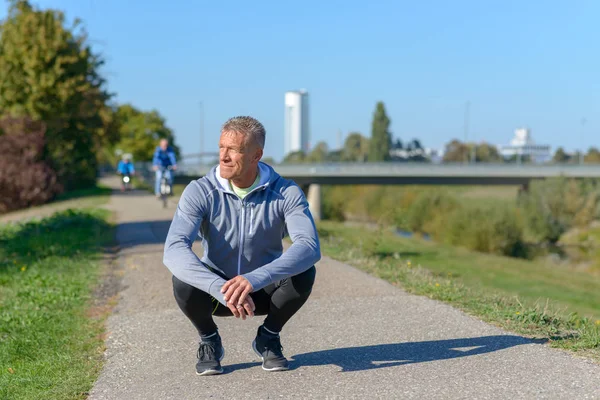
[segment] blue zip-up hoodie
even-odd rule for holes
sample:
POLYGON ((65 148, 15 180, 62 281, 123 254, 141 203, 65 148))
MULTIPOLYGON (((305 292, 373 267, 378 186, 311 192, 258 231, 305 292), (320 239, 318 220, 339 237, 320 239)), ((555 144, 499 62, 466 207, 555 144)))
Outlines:
POLYGON ((180 199, 166 239, 163 262, 175 277, 211 295, 224 305, 226 305, 221 289, 226 281, 208 268, 219 272, 229 279, 241 274, 252 284, 253 290, 257 291, 272 283, 303 272, 320 260, 320 245, 314 221, 308 207, 308 203, 301 189, 292 181, 282 178, 269 165, 259 162, 260 180, 258 186, 241 200, 230 188, 229 182, 221 177, 218 166, 212 168, 206 176, 192 182, 185 188, 180 199), (204 251, 201 261, 192 250, 192 245, 197 236, 201 238, 204 251), (282 240, 288 233, 293 243, 284 254, 282 240))

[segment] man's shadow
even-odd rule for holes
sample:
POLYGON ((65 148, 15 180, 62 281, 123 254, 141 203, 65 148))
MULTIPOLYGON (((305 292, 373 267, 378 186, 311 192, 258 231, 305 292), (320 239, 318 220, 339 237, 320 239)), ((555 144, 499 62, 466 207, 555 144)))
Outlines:
MULTIPOLYGON (((342 368, 342 372, 359 371, 398 366, 417 363, 437 361, 483 354, 498 351, 519 345, 545 342, 545 340, 534 340, 512 335, 499 335, 470 338, 417 342, 412 342, 331 349, 294 355, 290 364, 291 368, 326 365, 336 365, 342 368)), ((228 372, 260 365, 259 363, 244 363, 235 365, 225 366, 228 372)))

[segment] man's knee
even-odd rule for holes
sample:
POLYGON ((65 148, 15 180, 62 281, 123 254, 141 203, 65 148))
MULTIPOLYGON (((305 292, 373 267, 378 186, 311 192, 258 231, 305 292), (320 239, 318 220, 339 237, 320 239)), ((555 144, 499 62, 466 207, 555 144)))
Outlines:
POLYGON ((179 304, 182 305, 187 304, 193 297, 197 289, 194 287, 178 279, 177 277, 173 276, 172 278, 173 286, 173 290, 174 296, 179 304))
POLYGON ((316 276, 316 270, 315 266, 313 266, 305 271, 299 274, 289 278, 289 280, 294 289, 299 295, 304 296, 308 296, 312 291, 316 276))

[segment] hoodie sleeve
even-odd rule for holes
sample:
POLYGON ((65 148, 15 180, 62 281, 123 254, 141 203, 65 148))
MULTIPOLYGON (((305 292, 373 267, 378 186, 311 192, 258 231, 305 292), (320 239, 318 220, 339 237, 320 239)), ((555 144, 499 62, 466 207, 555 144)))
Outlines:
POLYGON ((159 147, 157 147, 154 152, 153 157, 152 165, 160 165, 161 163, 159 156, 159 147))
POLYGON ((320 245, 316 228, 313 218, 310 212, 308 203, 301 189, 295 184, 287 188, 284 197, 284 217, 289 235, 293 243, 279 258, 253 271, 243 275, 252 285, 255 292, 272 283, 301 273, 313 266, 321 258, 320 245))
POLYGON ((164 252, 163 262, 173 275, 180 280, 209 294, 225 306, 226 303, 220 290, 226 281, 211 271, 207 267, 192 250, 192 245, 198 234, 200 226, 206 215, 206 198, 207 194, 203 192, 197 182, 192 182, 185 189, 178 204, 175 214, 167 235, 164 252))
POLYGON ((172 165, 176 165, 177 164, 176 160, 176 156, 174 151, 172 150, 171 149, 168 153, 169 158, 172 165))

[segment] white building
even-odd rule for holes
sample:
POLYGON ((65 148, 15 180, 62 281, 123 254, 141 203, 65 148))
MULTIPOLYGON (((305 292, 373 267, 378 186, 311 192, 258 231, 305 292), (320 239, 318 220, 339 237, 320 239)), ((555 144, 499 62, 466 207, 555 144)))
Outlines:
POLYGON ((530 156, 531 160, 535 162, 545 162, 552 158, 551 150, 551 146, 547 145, 537 145, 532 139, 530 130, 526 128, 516 128, 514 138, 511 140, 510 145, 504 145, 498 146, 498 151, 503 157, 522 156, 530 156))
POLYGON ((285 93, 285 110, 284 143, 284 155, 301 150, 305 152, 309 152, 309 114, 308 93, 304 90, 298 91, 289 91, 285 93))

